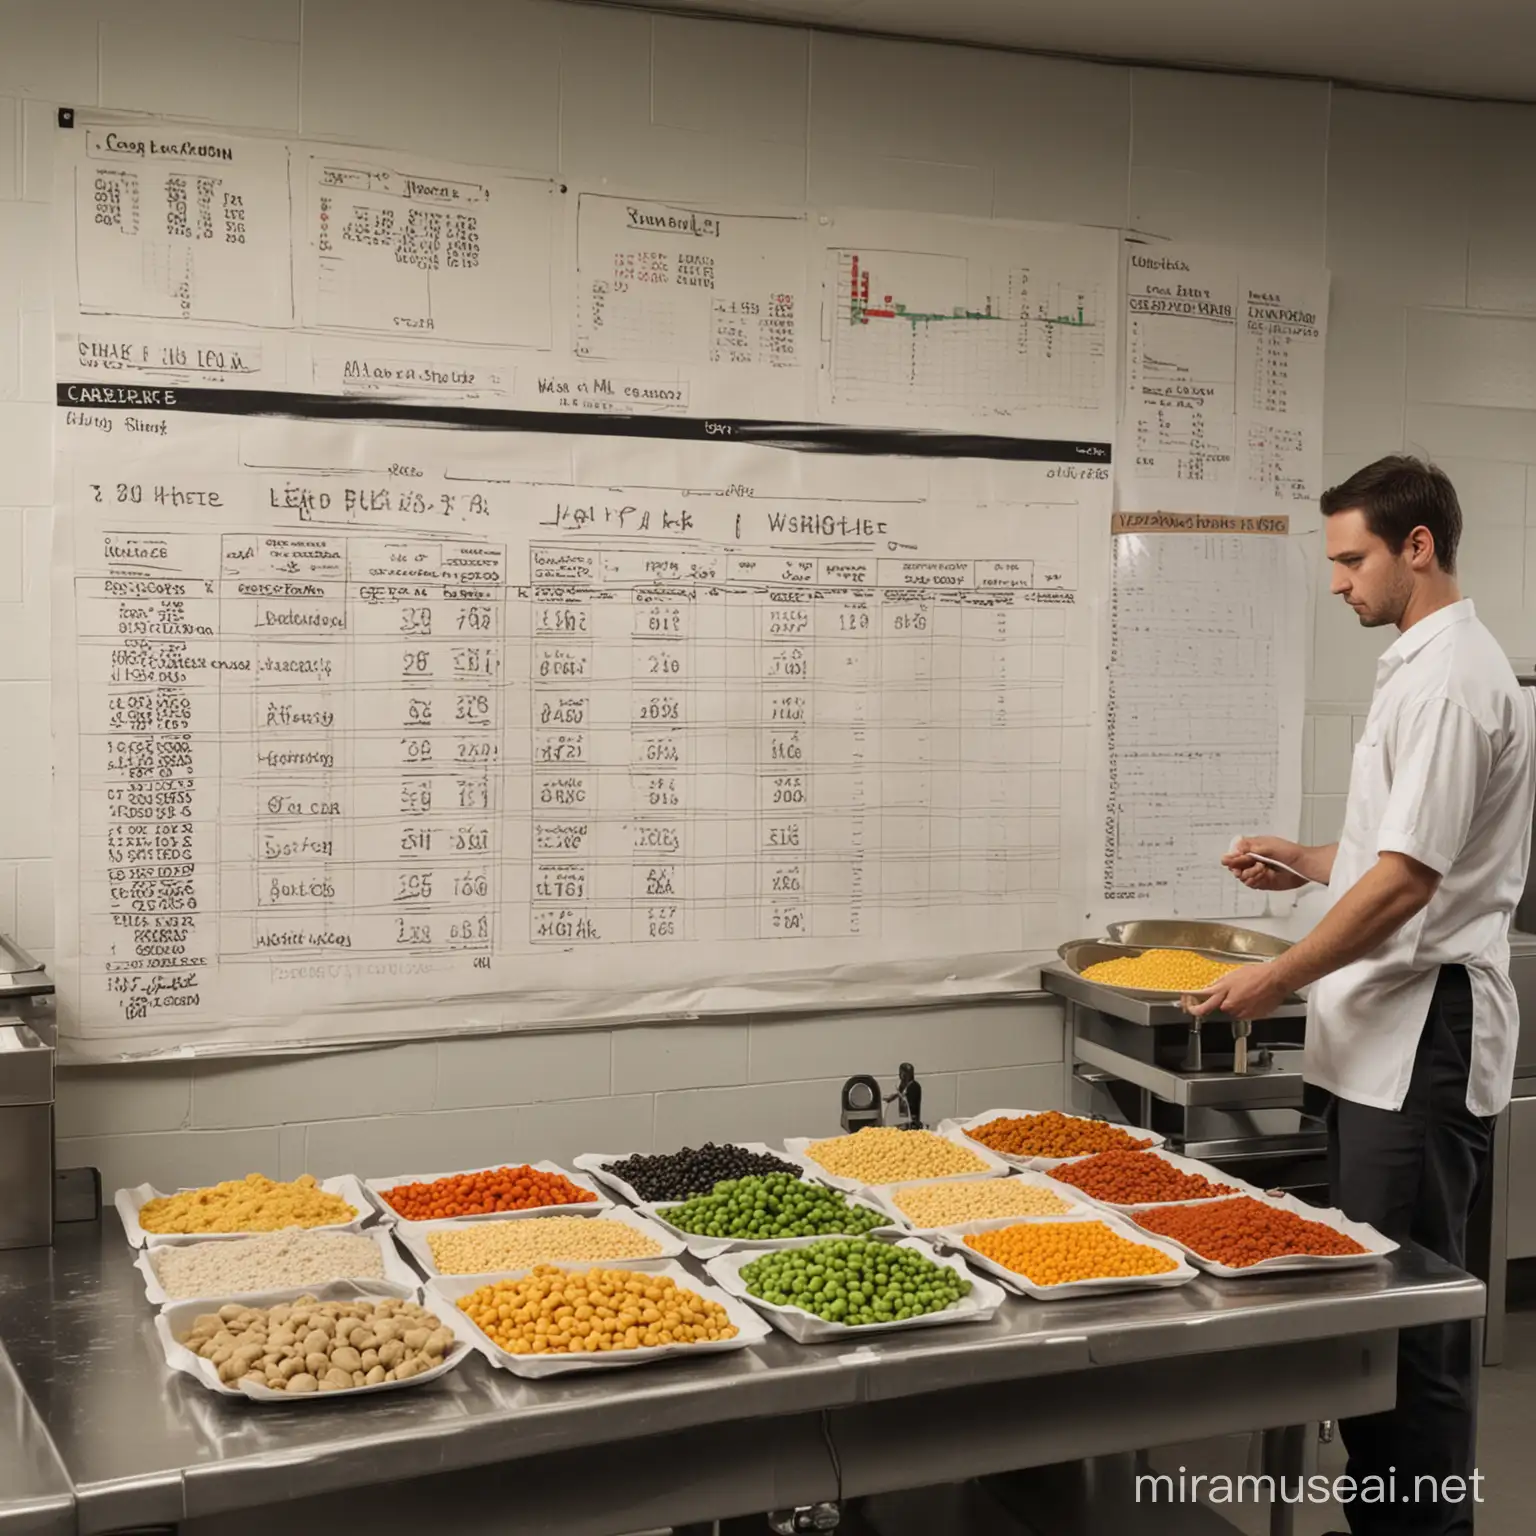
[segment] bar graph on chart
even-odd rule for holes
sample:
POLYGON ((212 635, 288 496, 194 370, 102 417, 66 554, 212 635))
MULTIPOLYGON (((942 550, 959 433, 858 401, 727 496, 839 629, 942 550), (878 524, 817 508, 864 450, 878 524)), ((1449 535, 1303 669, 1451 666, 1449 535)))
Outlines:
POLYGON ((996 269, 963 256, 895 250, 844 249, 829 251, 830 375, 833 404, 886 403, 1008 412, 1032 408, 1093 409, 1102 402, 1107 364, 1102 286, 1025 264, 996 269))

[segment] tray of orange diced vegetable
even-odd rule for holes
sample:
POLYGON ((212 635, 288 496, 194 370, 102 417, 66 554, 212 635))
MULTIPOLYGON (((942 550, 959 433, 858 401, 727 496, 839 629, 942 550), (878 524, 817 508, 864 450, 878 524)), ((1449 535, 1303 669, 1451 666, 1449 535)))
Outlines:
POLYGON ((1014 1293, 1045 1301, 1141 1289, 1158 1289, 1185 1285, 1198 1275, 1176 1245, 1153 1236, 1106 1212, 1090 1218, 1080 1215, 983 1221, 962 1224, 939 1233, 934 1240, 961 1255, 970 1267, 995 1279, 1014 1293))
POLYGON ((612 1209, 613 1202, 588 1179, 548 1161, 529 1164, 505 1165, 437 1174, 410 1174, 365 1180, 365 1187, 387 1220, 401 1224, 448 1220, 479 1220, 552 1214, 589 1215, 612 1209))

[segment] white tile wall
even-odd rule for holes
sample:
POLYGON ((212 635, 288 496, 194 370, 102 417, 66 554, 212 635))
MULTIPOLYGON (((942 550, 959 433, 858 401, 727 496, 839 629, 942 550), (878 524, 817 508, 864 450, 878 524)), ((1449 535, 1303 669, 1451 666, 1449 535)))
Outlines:
POLYGON ((1130 182, 1130 222, 1136 229, 1206 243, 1244 246, 1314 264, 1323 262, 1327 224, 1327 150, 1330 90, 1327 86, 1142 69, 1132 72, 1132 148, 1130 182), (1252 174, 1257 164, 1265 166, 1262 178, 1252 174))
POLYGON ((528 1104, 547 1099, 590 1098, 608 1094, 611 1086, 611 1043, 607 1031, 587 1031, 562 1034, 514 1035, 444 1041, 439 1044, 434 1107, 447 1109, 505 1104, 528 1104))
POLYGON ((100 24, 101 106, 244 127, 294 131, 299 125, 299 46, 297 41, 276 41, 248 35, 234 16, 222 30, 203 20, 177 20, 159 15, 133 14, 139 7, 130 7, 130 14, 112 14, 100 24))
POLYGON ((749 1031, 740 1020, 728 1020, 717 1023, 646 1026, 618 1030, 612 1033, 612 1085, 615 1092, 631 1093, 746 1083, 748 1077, 749 1031))
MULTIPOLYGON (((1329 481, 1408 443, 1447 459, 1467 501, 1467 583, 1508 644, 1536 644, 1536 491, 1536 351, 1527 317, 1536 310, 1536 109, 1483 107, 1293 84, 1114 67, 520 0, 8 0, 0 6, 0 721, 0 922, 47 955, 54 944, 48 829, 50 203, 57 104, 141 109, 585 179, 640 194, 742 201, 846 203, 1109 225, 1240 243, 1328 263, 1334 272, 1325 408, 1329 481)), ((1043 1006, 932 1010, 807 1021, 738 1020, 432 1043, 330 1057, 62 1074, 59 1090, 63 1157, 100 1161, 109 1180, 187 1181, 263 1168, 450 1167, 510 1156, 568 1155, 583 1145, 670 1146, 691 1138, 829 1131, 844 1076, 913 1059, 929 1089, 928 1114, 1059 1101, 1061 1037, 1058 1011, 1043 1006)), ((1350 749, 1384 640, 1322 594, 1315 608, 1303 827, 1319 841, 1337 834, 1350 749)))
MULTIPOLYGON (((998 1068, 956 1074, 957 1089, 954 1113, 958 1116, 969 1116, 994 1108, 1039 1110, 1064 1107, 1065 1074, 1063 1064, 1055 1063, 1046 1065, 998 1068)), ((924 1119, 937 1120, 925 1099, 924 1119)))

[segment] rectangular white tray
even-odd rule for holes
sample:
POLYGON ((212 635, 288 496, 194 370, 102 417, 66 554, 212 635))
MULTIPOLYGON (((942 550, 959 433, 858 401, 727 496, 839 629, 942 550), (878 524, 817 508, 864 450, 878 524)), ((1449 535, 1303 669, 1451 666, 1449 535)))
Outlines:
MULTIPOLYGON (((1019 1170, 1008 1177, 1045 1190, 1067 1202, 1069 1209, 1058 1213, 1043 1213, 1037 1216, 1018 1215, 999 1218, 977 1218, 983 1221, 997 1220, 1004 1225, 1023 1220, 1052 1219, 1096 1211, 1096 1207, 1081 1193, 1038 1172, 1019 1170)), ((886 1186, 869 1192, 866 1198, 891 1217, 893 1226, 903 1234, 927 1238, 953 1228, 949 1227, 917 1228, 896 1204, 896 1195, 903 1190, 943 1181, 924 1180, 886 1186)))
MULTIPOLYGON (((1232 1194, 1208 1196, 1174 1201, 1115 1203, 1089 1195, 1063 1179, 1047 1176, 1055 1188, 1105 1211, 1124 1213, 1137 1209, 1166 1205, 1205 1203, 1215 1199, 1230 1198, 1235 1194, 1257 1195, 1263 1193, 1257 1187, 1223 1172, 1210 1164, 1181 1156, 1161 1147, 1148 1150, 1183 1173, 1203 1176, 1213 1182, 1230 1186, 1232 1194)), ((1088 1161, 1084 1158, 1069 1160, 1073 1162, 1088 1161)))
MULTIPOLYGON (((808 1176, 822 1183, 849 1193, 868 1193, 891 1185, 872 1185, 862 1181, 834 1175, 808 1155, 808 1149, 812 1142, 836 1138, 820 1137, 785 1138, 785 1155, 805 1169, 808 1176)), ((966 1149, 978 1157, 985 1165, 984 1170, 946 1175, 924 1180, 898 1180, 891 1183, 933 1183, 999 1177, 1011 1171, 1008 1164, 980 1144, 966 1143, 966 1149)), ((936 1129, 929 1134, 941 1135, 936 1129)))
MULTIPOLYGON (((663 1213, 680 1202, 672 1202, 667 1205, 643 1205, 639 1208, 644 1214, 685 1246, 687 1251, 697 1257, 708 1258, 735 1251, 765 1251, 808 1246, 817 1242, 854 1235, 848 1233, 772 1239, 750 1239, 746 1238, 716 1239, 686 1232, 672 1223, 663 1213)), ((883 1216, 889 1213, 868 1197, 860 1197, 849 1194, 845 1196, 850 1204, 883 1216)), ((906 1235, 896 1224, 886 1223, 870 1231, 897 1236, 906 1235)))
MULTIPOLYGON (((440 1221, 421 1223, 400 1223, 393 1229, 395 1238, 429 1277, 472 1278, 469 1274, 448 1276, 436 1266, 430 1244, 430 1234, 444 1229, 462 1227, 465 1223, 454 1218, 440 1221)), ((629 1208, 609 1206, 594 1214, 604 1219, 620 1223, 646 1235, 661 1245, 661 1250, 653 1259, 675 1258, 685 1251, 684 1244, 660 1224, 629 1208)), ((579 1263, 586 1267, 594 1265, 621 1268, 642 1261, 623 1259, 607 1260, 549 1260, 556 1264, 579 1263)), ((567 1208, 557 1208, 550 1215, 571 1214, 567 1208)), ((504 1270, 484 1273, 505 1274, 504 1270)))
MULTIPOLYGON (((609 1171, 613 1164, 622 1162, 636 1154, 629 1152, 593 1152, 578 1155, 573 1161, 574 1167, 591 1175, 593 1179, 637 1207, 649 1204, 631 1184, 609 1171)), ((770 1155, 799 1168, 798 1160, 788 1157, 783 1151, 760 1142, 731 1142, 726 1144, 760 1155, 770 1155)))
POLYGON ((1178 1245, 1136 1228, 1106 1211, 1086 1210, 1069 1215, 976 1221, 947 1229, 934 1240, 962 1258, 967 1265, 993 1276, 1004 1287, 1015 1294, 1043 1301, 1087 1297, 1127 1291, 1173 1288, 1187 1284, 1198 1276, 1178 1245), (1154 1275, 1080 1280, 1050 1286, 1039 1284, 966 1246, 963 1238, 983 1231, 998 1230, 1021 1223, 1030 1225, 1075 1224, 1097 1220, 1122 1237, 1157 1250, 1177 1265, 1177 1269, 1154 1275))
MULTIPOLYGON (((1350 1255, 1281 1255, 1244 1267, 1227 1266, 1206 1258, 1175 1238, 1147 1232, 1147 1238, 1175 1246, 1198 1268, 1221 1278, 1242 1279, 1284 1271, 1317 1270, 1357 1267, 1376 1262, 1397 1250, 1400 1245, 1366 1224, 1352 1221, 1336 1208, 1314 1208, 1290 1194, 1255 1193, 1250 1198, 1333 1228, 1360 1243, 1367 1252, 1350 1255)), ((1170 1205, 1136 1207, 1126 1215, 1134 1222, 1135 1209, 1158 1211, 1171 1209, 1170 1205)), ((1216 1205, 1214 1201, 1181 1202, 1206 1207, 1216 1205)))
POLYGON ((524 1378, 537 1379, 558 1375, 617 1369, 659 1361, 738 1351, 760 1342, 772 1332, 753 1309, 731 1295, 700 1280, 672 1259, 607 1263, 562 1263, 552 1266, 579 1274, 591 1268, 621 1268, 670 1277, 681 1287, 722 1306, 738 1331, 734 1339, 574 1355, 515 1355, 499 1347, 457 1304, 460 1299, 498 1281, 524 1278, 529 1270, 460 1277, 436 1276, 426 1286, 426 1305, 437 1311, 450 1310, 463 1336, 493 1366, 524 1378))
POLYGON ((229 1302, 252 1306, 269 1307, 308 1295, 320 1300, 417 1299, 415 1290, 401 1298, 400 1288, 376 1281, 339 1281, 320 1286, 296 1288, 256 1295, 173 1303, 155 1314, 155 1328, 169 1369, 189 1376, 218 1395, 265 1403, 295 1404, 327 1401, 415 1387, 437 1379, 461 1365, 470 1351, 463 1314, 452 1308, 448 1314, 438 1309, 439 1320, 454 1334, 454 1340, 440 1365, 404 1381, 307 1394, 278 1392, 263 1386, 220 1383, 216 1367, 177 1341, 176 1334, 190 1328, 199 1316, 229 1302))
MULTIPOLYGON (((371 1241, 381 1252, 384 1272, 382 1277, 360 1276, 339 1276, 335 1279, 353 1279, 365 1284, 388 1284, 400 1287, 400 1295, 406 1299, 416 1299, 422 1279, 400 1255, 385 1227, 371 1227, 358 1235, 371 1241)), ((141 1250, 134 1264, 144 1277, 146 1298, 154 1306, 180 1306, 185 1302, 200 1301, 207 1303, 215 1298, 172 1298, 165 1291, 154 1268, 155 1256, 170 1249, 192 1247, 210 1241, 203 1237, 181 1237, 162 1240, 141 1250)), ((245 1301, 245 1296, 225 1294, 218 1298, 220 1305, 235 1301, 245 1301)), ((294 1290, 295 1295, 306 1294, 308 1287, 294 1290)), ((331 1236, 331 1229, 317 1229, 331 1236)), ((328 1282, 313 1282, 318 1286, 328 1282)))
MULTIPOLYGON (((553 1162, 542 1161, 525 1164, 537 1171, 562 1175, 596 1196, 596 1201, 528 1208, 523 1210, 468 1214, 444 1219, 456 1222, 472 1222, 492 1220, 513 1220, 533 1216, 556 1214, 592 1215, 610 1208, 613 1203, 592 1181, 553 1162)), ((501 1167, 518 1167, 524 1164, 493 1164, 477 1168, 434 1173, 416 1173, 366 1180, 365 1186, 369 1199, 384 1221, 399 1228, 427 1225, 400 1216, 384 1197, 383 1192, 405 1184, 434 1182, 441 1179, 495 1171, 501 1167)))
MULTIPOLYGON (((1039 1110, 1003 1109, 990 1109, 977 1115, 947 1119, 937 1127, 939 1133, 960 1142, 964 1146, 987 1152, 992 1150, 964 1134, 968 1129, 1001 1118, 1017 1119, 1044 1112, 1039 1110)), ((1078 1159, 1019 1155, 991 1152, 1011 1167, 1022 1170, 1045 1171, 1062 1163, 1078 1159)), ((1166 1137, 1158 1133, 1131 1126, 1121 1126, 1127 1133, 1138 1139, 1150 1141, 1149 1151, 1166 1145, 1166 1137)), ((1094 1117, 1066 1114, 1065 1118, 1093 1123, 1094 1117)))
POLYGON ((780 1306, 749 1295, 740 1270, 764 1255, 760 1253, 739 1252, 725 1254, 705 1261, 705 1269, 727 1292, 760 1311, 780 1330, 801 1343, 824 1342, 891 1332, 984 1321, 992 1317, 1005 1298, 1002 1288, 968 1270, 961 1259, 939 1252, 928 1244, 906 1236, 894 1246, 912 1248, 970 1280, 971 1292, 943 1311, 916 1318, 861 1325, 851 1325, 823 1319, 798 1307, 780 1306))
MULTIPOLYGON (((185 1235, 194 1236, 201 1240, 221 1240, 259 1235, 250 1231, 224 1233, 162 1234, 147 1233, 139 1222, 139 1211, 152 1199, 166 1197, 166 1193, 146 1183, 132 1188, 118 1189, 114 1196, 114 1203, 130 1245, 137 1248, 179 1238, 185 1235)), ((315 1231, 359 1231, 374 1220, 374 1205, 355 1176, 345 1174, 319 1181, 319 1187, 325 1192, 340 1196, 355 1208, 358 1214, 353 1220, 303 1229, 315 1231)))

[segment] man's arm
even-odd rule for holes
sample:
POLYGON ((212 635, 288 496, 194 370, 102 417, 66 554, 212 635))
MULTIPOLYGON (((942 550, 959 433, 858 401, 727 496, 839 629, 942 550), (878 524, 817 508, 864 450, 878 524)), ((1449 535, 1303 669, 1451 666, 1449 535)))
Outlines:
POLYGON ((1295 870, 1305 879, 1325 886, 1329 883, 1338 846, 1336 842, 1328 845, 1307 846, 1270 836, 1240 838, 1220 862, 1251 890, 1282 891, 1300 889, 1303 883, 1282 871, 1260 862, 1254 855, 1275 859, 1295 870))
POLYGON ((1281 956, 1266 964, 1242 966, 1200 993, 1184 998, 1186 1009, 1198 1017, 1218 1010, 1240 1020, 1267 1017, 1289 994, 1368 954, 1427 906, 1442 878, 1436 871, 1401 853, 1381 853, 1376 864, 1335 903, 1312 932, 1281 956))
POLYGON ((1275 961, 1234 971, 1210 989, 1184 999, 1190 1011, 1200 1015, 1220 1008, 1239 1020, 1265 1017, 1292 991, 1369 954, 1426 906, 1464 845, 1492 769, 1493 752, 1490 737, 1467 708, 1447 697, 1422 701, 1394 724, 1395 751, 1391 789, 1376 839, 1377 863, 1338 900, 1312 933, 1275 961))

